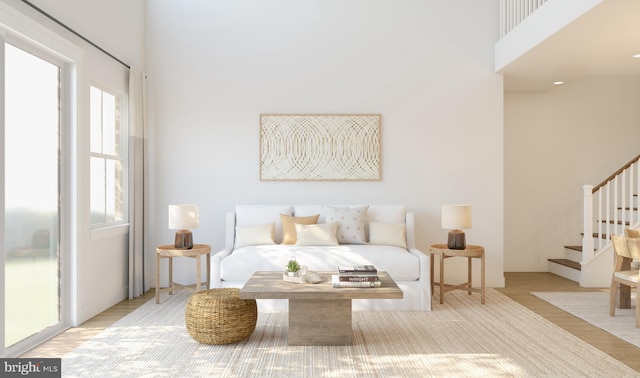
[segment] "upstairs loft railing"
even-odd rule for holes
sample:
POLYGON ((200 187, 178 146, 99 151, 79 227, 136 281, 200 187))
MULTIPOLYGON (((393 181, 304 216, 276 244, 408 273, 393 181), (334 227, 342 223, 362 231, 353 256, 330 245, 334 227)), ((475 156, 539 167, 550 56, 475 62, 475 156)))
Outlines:
POLYGON ((501 0, 500 5, 500 37, 502 38, 525 19, 540 6, 544 4, 547 0, 501 0))
POLYGON ((582 256, 582 261, 585 262, 592 258, 596 253, 609 245, 611 235, 623 233, 625 227, 632 226, 640 222, 640 212, 638 212, 638 194, 640 187, 640 154, 633 159, 597 186, 587 185, 583 186, 584 194, 584 214, 582 256))

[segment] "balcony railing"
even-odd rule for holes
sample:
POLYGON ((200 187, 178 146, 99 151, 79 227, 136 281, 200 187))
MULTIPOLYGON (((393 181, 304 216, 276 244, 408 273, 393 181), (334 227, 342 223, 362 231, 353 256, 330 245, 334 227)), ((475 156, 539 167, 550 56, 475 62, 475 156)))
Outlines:
POLYGON ((501 22, 500 29, 500 37, 502 38, 525 19, 533 12, 548 0, 501 0, 500 5, 500 18, 501 22))

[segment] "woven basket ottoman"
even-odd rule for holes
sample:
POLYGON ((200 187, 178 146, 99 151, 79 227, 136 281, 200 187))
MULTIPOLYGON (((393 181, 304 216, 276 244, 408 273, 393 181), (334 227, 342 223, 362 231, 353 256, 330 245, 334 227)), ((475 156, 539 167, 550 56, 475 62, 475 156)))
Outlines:
POLYGON ((189 297, 185 312, 185 325, 190 336, 198 342, 208 344, 228 344, 240 341, 250 336, 255 329, 257 318, 257 307, 255 299, 247 300, 239 299, 239 288, 220 288, 196 292, 189 297))

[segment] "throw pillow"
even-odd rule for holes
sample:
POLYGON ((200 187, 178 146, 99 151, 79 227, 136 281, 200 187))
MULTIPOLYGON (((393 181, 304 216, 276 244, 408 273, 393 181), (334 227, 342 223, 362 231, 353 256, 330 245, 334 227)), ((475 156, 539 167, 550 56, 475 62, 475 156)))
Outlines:
POLYGON ((339 244, 336 238, 336 231, 338 226, 337 222, 333 222, 329 223, 326 223, 310 225, 294 224, 297 235, 297 240, 296 245, 303 246, 334 246, 339 244))
POLYGON ((338 222, 338 228, 336 234, 338 242, 348 244, 366 244, 365 230, 365 226, 367 222, 367 216, 368 206, 344 208, 338 207, 325 206, 325 220, 327 223, 332 222, 338 222))
POLYGON ((275 225, 273 222, 265 225, 249 226, 237 226, 236 229, 235 241, 236 243, 235 248, 239 248, 247 246, 258 245, 268 245, 275 244, 274 239, 274 231, 275 225))
POLYGON ((301 224, 305 225, 316 224, 320 215, 321 214, 311 215, 313 216, 298 217, 281 214, 281 218, 283 229, 283 239, 282 244, 296 244, 297 239, 296 236, 296 230, 294 224, 301 224))
POLYGON ((407 248, 406 241, 406 223, 390 224, 375 222, 369 222, 369 244, 387 245, 407 248))

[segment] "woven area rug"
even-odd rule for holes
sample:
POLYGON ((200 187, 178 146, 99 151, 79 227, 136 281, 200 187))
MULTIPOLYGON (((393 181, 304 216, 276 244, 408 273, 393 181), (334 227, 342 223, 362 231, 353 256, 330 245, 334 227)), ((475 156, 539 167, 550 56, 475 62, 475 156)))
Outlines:
POLYGON ((639 377, 638 373, 494 290, 488 289, 485 306, 480 304, 478 296, 459 291, 448 293, 445 305, 435 304, 432 312, 353 312, 354 346, 317 346, 293 347, 287 345, 287 312, 259 313, 257 327, 252 336, 236 344, 224 345, 202 345, 191 339, 184 326, 184 309, 189 292, 182 291, 157 305, 153 299, 64 357, 62 361, 63 377, 349 377, 353 376, 380 377, 454 376, 458 377, 499 376, 538 377, 594 377, 598 376, 639 377))
POLYGON ((609 292, 532 292, 532 294, 561 309, 603 330, 640 348, 640 328, 635 328, 635 293, 633 293, 632 309, 616 309, 616 313, 615 317, 609 316, 609 292))

